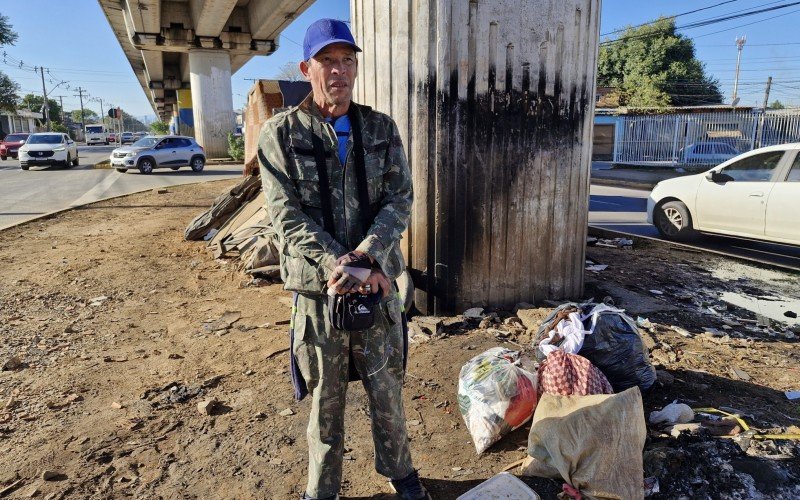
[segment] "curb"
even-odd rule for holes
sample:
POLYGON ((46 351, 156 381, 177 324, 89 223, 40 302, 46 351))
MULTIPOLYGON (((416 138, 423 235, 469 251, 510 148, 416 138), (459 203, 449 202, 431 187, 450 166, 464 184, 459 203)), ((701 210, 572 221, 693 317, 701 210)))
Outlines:
POLYGON ((599 185, 646 190, 652 190, 659 181, 654 182, 634 181, 617 178, 608 178, 591 176, 590 183, 594 185, 599 185))
MULTIPOLYGON (((27 220, 14 223, 0 227, 0 232, 18 227, 27 224, 52 217, 59 214, 80 208, 102 202, 142 193, 158 189, 165 189, 163 188, 151 187, 119 195, 111 196, 79 205, 71 206, 46 213, 27 220)), ((203 181, 181 184, 166 187, 166 189, 184 186, 188 186, 210 182, 219 182, 231 180, 232 179, 216 179, 218 180, 203 181)))
POLYGON ((728 258, 752 264, 755 263, 761 266, 775 268, 785 271, 796 273, 800 272, 797 268, 777 263, 765 261, 756 258, 730 254, 719 250, 702 248, 697 247, 678 242, 671 241, 619 231, 589 225, 587 234, 595 237, 612 239, 618 237, 623 236, 634 241, 646 242, 660 244, 664 246, 695 253, 709 253, 728 258))

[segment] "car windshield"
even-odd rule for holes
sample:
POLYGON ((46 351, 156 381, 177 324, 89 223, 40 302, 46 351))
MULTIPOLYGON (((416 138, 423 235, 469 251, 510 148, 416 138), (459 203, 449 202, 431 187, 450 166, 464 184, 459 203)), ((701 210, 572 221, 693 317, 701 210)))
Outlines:
POLYGON ((62 136, 55 134, 34 134, 29 137, 27 141, 28 144, 58 144, 62 142, 62 136))
POLYGON ((146 147, 148 148, 153 146, 161 140, 154 137, 145 137, 135 142, 132 146, 141 147, 146 147))
POLYGON ((103 131, 103 127, 101 126, 89 126, 87 127, 86 128, 86 133, 102 133, 103 131))
POLYGON ((6 142, 17 142, 24 141, 26 136, 25 135, 15 134, 10 134, 3 140, 6 142))

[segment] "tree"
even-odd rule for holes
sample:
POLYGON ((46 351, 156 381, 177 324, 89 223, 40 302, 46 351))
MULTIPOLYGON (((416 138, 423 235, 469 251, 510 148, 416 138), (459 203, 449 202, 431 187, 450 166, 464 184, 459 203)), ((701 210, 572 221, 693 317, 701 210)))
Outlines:
MULTIPOLYGON (((100 118, 97 113, 89 109, 84 108, 84 118, 85 122, 84 125, 90 123, 95 123, 100 122, 100 118)), ((68 113, 72 119, 73 122, 78 123, 82 123, 81 112, 80 108, 72 111, 68 113)))
MULTIPOLYGON (((18 93, 20 89, 19 85, 2 72, 0 72, 0 110, 15 112, 19 98, 18 93)), ((0 14, 0 46, 7 45, 13 45, 18 38, 17 33, 13 31, 7 16, 0 14)))
POLYGON ((275 77, 275 78, 279 80, 292 81, 305 81, 305 78, 299 68, 299 63, 295 62, 287 62, 279 68, 278 72, 275 77))
MULTIPOLYGON (((28 94, 23 97, 19 107, 27 108, 35 112, 41 112, 42 110, 44 100, 43 97, 33 94, 28 94)), ((52 99, 48 99, 48 106, 50 118, 52 122, 61 123, 61 107, 58 101, 52 99)))
POLYGON ((621 104, 634 107, 654 107, 714 104, 723 102, 718 80, 706 75, 705 66, 695 56, 695 48, 692 40, 676 33, 674 18, 662 18, 641 27, 628 27, 617 40, 606 41, 601 45, 598 64, 598 85, 616 87, 621 104))
POLYGON ((18 91, 19 93, 19 85, 17 84, 6 75, 0 71, 0 110, 15 112, 17 104, 19 100, 18 91))
POLYGON ((14 45, 14 44, 18 38, 18 34, 14 32, 7 16, 0 14, 0 46, 7 45, 14 45))
POLYGON ((169 133, 169 125, 162 121, 156 121, 149 125, 153 133, 161 135, 169 133))
POLYGON ((780 101, 779 100, 775 100, 769 105, 769 109, 785 109, 785 105, 780 101))

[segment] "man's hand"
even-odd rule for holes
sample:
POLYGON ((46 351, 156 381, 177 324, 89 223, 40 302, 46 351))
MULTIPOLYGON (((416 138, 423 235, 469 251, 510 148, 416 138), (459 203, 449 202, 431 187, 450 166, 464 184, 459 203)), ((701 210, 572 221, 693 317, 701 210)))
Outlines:
POLYGON ((366 280, 370 277, 372 260, 370 256, 364 252, 352 251, 339 258, 336 262, 336 266, 327 283, 328 288, 337 294, 344 294, 357 291, 366 280))
POLYGON ((373 269, 369 277, 360 288, 359 292, 366 294, 376 293, 381 289, 383 297, 388 297, 392 290, 392 285, 381 269, 373 269))

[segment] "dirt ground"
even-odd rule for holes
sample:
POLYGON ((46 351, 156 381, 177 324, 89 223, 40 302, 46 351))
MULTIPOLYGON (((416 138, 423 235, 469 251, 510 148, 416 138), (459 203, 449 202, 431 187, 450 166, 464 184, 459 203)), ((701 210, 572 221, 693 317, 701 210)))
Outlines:
MULTIPOLYGON (((305 429, 310 401, 294 402, 288 372, 287 325, 290 314, 289 295, 277 284, 253 287, 232 261, 213 260, 202 242, 184 242, 183 227, 232 182, 224 181, 148 192, 93 205, 0 232, 0 484, 0 496, 15 498, 292 498, 300 495, 305 487, 306 459, 305 429), (213 398, 218 402, 211 415, 202 414, 197 405, 213 398)), ((800 402, 788 400, 783 391, 800 389, 800 357, 797 324, 770 321, 719 300, 723 290, 763 297, 777 293, 797 300, 800 289, 799 275, 763 269, 717 257, 636 242, 633 249, 589 247, 588 258, 610 267, 597 273, 587 272, 586 298, 610 296, 635 317, 650 320, 642 330, 661 380, 645 397, 645 414, 676 399, 694 406, 726 408, 740 412, 756 431, 800 433, 800 402)), ((525 456, 528 426, 519 429, 478 457, 455 402, 458 373, 465 361, 492 346, 528 347, 533 329, 553 304, 526 312, 524 328, 515 328, 511 311, 497 311, 497 323, 451 318, 430 341, 411 345, 404 399, 414 460, 434 498, 452 499, 525 456)), ((661 492, 652 498, 800 498, 800 448, 795 441, 780 439, 721 439, 702 434, 674 437, 652 428, 645 450, 645 475, 658 478, 661 492)), ((359 384, 351 384, 348 395, 346 451, 342 495, 348 498, 391 498, 387 482, 374 471, 366 395, 359 384)), ((526 480, 543 498, 554 498, 562 482, 536 478, 526 480)))

